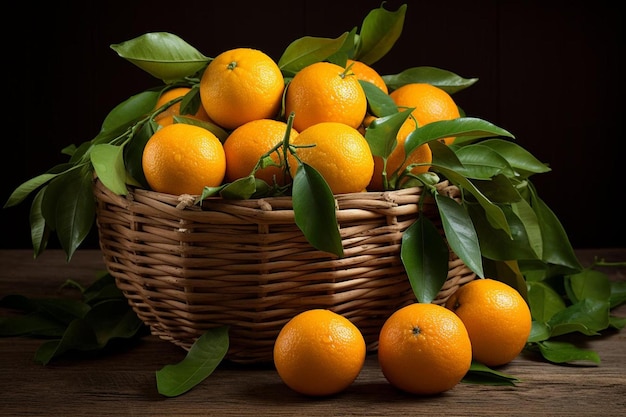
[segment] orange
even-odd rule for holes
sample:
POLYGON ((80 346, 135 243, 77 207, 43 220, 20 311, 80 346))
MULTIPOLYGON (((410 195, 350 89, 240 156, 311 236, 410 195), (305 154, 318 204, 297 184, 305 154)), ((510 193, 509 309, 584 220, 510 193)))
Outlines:
POLYGON ((285 109, 286 115, 294 113, 293 127, 299 132, 315 124, 323 122, 338 122, 343 123, 354 128, 358 128, 362 122, 367 109, 367 102, 365 94, 355 74, 335 64, 327 62, 317 62, 304 68, 297 73, 288 85, 285 100, 285 109))
POLYGON ((325 396, 338 393, 350 386, 360 373, 364 363, 366 352, 366 345, 361 332, 353 323, 343 316, 326 309, 311 309, 298 314, 283 326, 276 339, 273 351, 273 358, 276 369, 283 382, 296 392, 311 396, 325 396))
MULTIPOLYGON (((460 113, 456 104, 450 95, 443 90, 430 84, 424 83, 411 83, 398 88, 389 94, 397 106, 404 108, 416 108, 412 113, 416 120, 419 128, 434 121, 450 120, 455 119, 460 117, 460 113)), ((453 143, 455 139, 454 137, 440 139, 441 141, 449 145, 453 143)))
MULTIPOLYGON (((414 149, 412 153, 406 158, 404 146, 407 137, 415 128, 415 122, 412 118, 408 118, 399 130, 396 137, 397 145, 387 159, 386 171, 388 180, 400 167, 399 174, 411 164, 423 163, 430 164, 432 161, 432 153, 428 144, 424 144, 414 149)), ((383 168, 383 158, 374 155, 374 172, 370 183, 368 189, 374 191, 380 191, 384 189, 382 174, 383 168)), ((411 173, 416 175, 429 171, 430 165, 419 165, 412 168, 411 173)), ((397 184, 395 188, 399 188, 401 184, 397 184)))
POLYGON ((207 130, 197 126, 181 123, 166 125, 154 133, 147 142, 143 152, 142 165, 145 177, 152 190, 175 195, 186 194, 200 195, 205 186, 220 186, 225 174, 225 156, 222 144, 214 134, 207 130))
MULTIPOLYGON (((156 116, 153 120, 162 126, 174 123, 173 117, 180 115, 181 101, 178 101, 156 116)), ((163 92, 160 96, 156 104, 155 109, 158 109, 173 99, 186 95, 192 89, 188 87, 176 87, 163 92)), ((209 122, 211 121, 201 104, 195 114, 187 114, 181 116, 183 116, 209 122)))
MULTIPOLYGON (((291 141, 292 145, 304 146, 296 148, 296 152, 301 161, 315 168, 324 178, 334 194, 351 193, 364 191, 371 179, 374 168, 374 160, 368 144, 364 137, 355 129, 342 123, 334 122, 323 122, 311 126, 303 131, 291 141)), ((295 176, 298 163, 291 153, 288 158, 291 177, 295 176)))
POLYGON ((458 289, 446 302, 446 307, 455 312, 465 324, 471 341, 474 359, 488 366, 497 366, 505 364, 515 359, 524 348, 531 330, 532 322, 531 314, 528 305, 518 291, 501 281, 486 278, 471 281, 458 289))
MULTIPOLYGON (((243 124, 230 134, 224 144, 224 149, 226 157, 226 177, 229 182, 250 175, 260 158, 269 152, 273 147, 282 142, 287 130, 287 123, 271 119, 260 119, 243 124)), ((285 185, 285 179, 284 164, 282 160, 283 152, 282 147, 270 155, 276 166, 267 166, 256 171, 255 176, 271 185, 275 182, 279 185, 285 185)), ((290 133, 290 141, 299 134, 293 128, 290 133)))
POLYGON ((469 370, 472 358, 471 342, 464 324, 454 313, 440 305, 425 303, 414 303, 397 310, 384 323, 379 336, 378 359, 383 374, 388 381, 397 388, 413 394, 428 395, 440 393, 451 389, 458 384, 469 370))
POLYGON ((346 68, 350 68, 351 71, 356 75, 358 79, 369 82, 375 85, 379 88, 386 94, 388 94, 388 88, 384 80, 377 71, 368 65, 360 61, 348 59, 346 64, 346 68))
POLYGON ((200 81, 200 95, 202 103, 209 117, 218 125, 229 130, 234 129, 249 121, 266 118, 275 118, 279 113, 284 87, 284 79, 279 67, 274 60, 262 51, 249 48, 235 48, 221 53, 211 61, 205 70, 200 81))

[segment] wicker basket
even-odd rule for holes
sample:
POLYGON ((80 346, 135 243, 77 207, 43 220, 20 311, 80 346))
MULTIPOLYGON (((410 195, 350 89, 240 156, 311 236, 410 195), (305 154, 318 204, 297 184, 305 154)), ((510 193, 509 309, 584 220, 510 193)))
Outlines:
MULTIPOLYGON (((271 361, 274 341, 282 326, 297 313, 313 308, 327 308, 346 316, 361 329, 370 352, 376 349, 379 331, 386 318, 397 309, 416 301, 400 258, 401 235, 416 219, 421 188, 414 188, 379 193, 371 192, 337 195, 337 214, 345 255, 342 259, 312 247, 295 224, 291 200, 287 197, 241 200, 207 199, 200 208, 181 197, 132 188, 127 196, 115 195, 96 179, 94 189, 97 202, 97 221, 100 243, 106 266, 138 315, 150 328, 152 333, 187 349, 207 328, 229 324, 230 347, 226 358, 234 362, 249 363, 271 361)), ((476 277, 451 251, 448 278, 435 303, 442 304, 461 285, 476 277)), ((433 201, 425 201, 425 214, 436 223, 438 216, 433 201)), ((438 185, 439 191, 458 198, 458 189, 443 182, 438 185)))

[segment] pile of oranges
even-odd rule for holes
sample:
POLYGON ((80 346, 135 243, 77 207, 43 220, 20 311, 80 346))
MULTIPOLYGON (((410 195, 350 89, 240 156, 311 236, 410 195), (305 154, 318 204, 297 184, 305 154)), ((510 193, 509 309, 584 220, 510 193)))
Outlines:
MULTIPOLYGON (((460 288, 445 304, 413 303, 401 308, 388 317, 380 332, 377 357, 383 375, 391 385, 405 392, 418 395, 434 395, 451 389, 459 383, 469 370, 473 360, 488 366, 499 366, 507 364, 517 357, 523 349, 530 334, 532 321, 529 307, 517 290, 498 280, 485 278, 471 281, 460 288)), ((323 309, 314 309, 298 314, 283 327, 275 341, 274 352, 274 363, 281 379, 294 391, 310 396, 326 396, 340 393, 356 380, 365 361, 365 342, 357 327, 340 314, 323 309)))
POLYGON ((276 62, 262 51, 250 48, 237 48, 222 52, 210 62, 202 74, 197 92, 190 87, 173 86, 162 93, 156 105, 154 120, 160 126, 146 144, 141 163, 147 183, 152 190, 172 194, 201 194, 204 187, 215 187, 251 175, 271 185, 284 186, 289 184, 300 164, 305 163, 316 169, 326 181, 334 194, 383 190, 383 168, 389 174, 412 163, 412 174, 428 171, 433 156, 427 144, 421 145, 407 157, 403 145, 407 135, 417 127, 435 121, 459 118, 459 110, 448 93, 430 84, 418 83, 409 84, 390 92, 383 79, 372 67, 360 61, 348 60, 344 66, 324 61, 311 64, 298 71, 292 78, 285 78, 276 62), (408 118, 397 134, 397 146, 385 164, 381 158, 373 155, 364 136, 367 129, 376 119, 368 110, 368 101, 360 81, 371 83, 394 100, 399 109, 413 108, 412 117, 408 118), (181 100, 194 94, 199 94, 200 102, 194 114, 181 114, 181 100), (199 121, 194 124, 176 122, 177 115, 199 121), (219 137, 211 127, 226 134, 219 137), (291 151, 284 149, 283 142, 291 151))
MULTIPOLYGON (((142 168, 148 185, 155 191, 178 195, 185 194, 198 195, 207 187, 215 187, 251 176, 272 186, 288 186, 300 165, 305 163, 316 169, 324 178, 333 194, 385 190, 383 170, 387 176, 398 170, 409 169, 415 174, 426 172, 433 160, 429 144, 422 144, 406 156, 404 145, 407 136, 418 127, 437 121, 460 118, 459 110, 448 93, 430 84, 409 83, 390 91, 383 79, 373 68, 360 61, 348 60, 344 66, 324 61, 308 64, 289 79, 285 78, 276 62, 262 51, 248 48, 238 48, 223 52, 208 63, 196 88, 173 86, 163 91, 156 105, 153 120, 160 126, 146 143, 142 156, 142 168), (368 82, 390 97, 399 109, 411 109, 411 115, 396 133, 397 146, 385 161, 373 154, 365 135, 377 118, 370 113, 362 82, 368 82), (195 110, 182 115, 181 102, 195 94, 200 96, 195 110), (179 115, 199 123, 178 122, 179 115)), ((503 365, 514 359, 523 350, 531 328, 530 309, 517 290, 493 279, 477 279, 461 287, 444 305, 415 303, 402 308, 388 318, 379 334, 378 360, 384 377, 394 386, 409 393, 431 395, 450 390, 463 379, 473 359, 489 366, 503 365)), ((322 396, 340 393, 356 380, 364 364, 367 349, 360 330, 344 316, 326 309, 315 309, 302 312, 290 320, 276 337, 274 348, 274 363, 281 379, 293 390, 306 395, 322 396)), ((455 137, 440 140, 450 146, 455 137)))

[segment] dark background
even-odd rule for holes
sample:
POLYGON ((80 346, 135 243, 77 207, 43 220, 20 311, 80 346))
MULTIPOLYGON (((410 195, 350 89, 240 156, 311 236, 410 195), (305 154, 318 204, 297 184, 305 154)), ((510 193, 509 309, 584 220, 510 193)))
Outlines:
MULTIPOLYGON (((625 247, 623 208, 624 129, 622 100, 624 89, 623 13, 618 1, 564 1, 399 1, 389 0, 384 7, 394 11, 405 2, 408 6, 403 34, 392 51, 373 66, 382 74, 394 74, 413 66, 436 66, 467 78, 478 77, 478 83, 454 96, 456 102, 470 115, 488 120, 516 135, 516 142, 552 167, 552 172, 531 177, 541 196, 561 220, 575 248, 625 247)), ((291 41, 306 35, 334 38, 360 24, 369 11, 382 5, 378 0, 325 0, 252 2, 224 1, 217 2, 127 1, 49 3, 37 8, 30 1, 14 4, 15 12, 5 15, 3 55, 4 97, 2 196, 3 204, 16 186, 66 159, 59 151, 68 144, 77 144, 95 137, 106 114, 121 101, 160 82, 120 57, 109 46, 150 32, 163 31, 175 33, 210 58, 229 48, 246 46, 263 50, 277 60, 291 41)), ((2 248, 30 248, 28 201, 16 207, 1 209, 2 248)), ((94 234, 83 247, 98 247, 94 234)), ((50 246, 58 247, 55 237, 50 246)))

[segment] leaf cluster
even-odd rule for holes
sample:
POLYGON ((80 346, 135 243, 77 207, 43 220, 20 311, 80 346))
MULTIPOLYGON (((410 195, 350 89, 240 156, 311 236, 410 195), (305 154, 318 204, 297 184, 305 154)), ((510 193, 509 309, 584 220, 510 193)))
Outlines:
POLYGON ((35 361, 44 365, 66 354, 79 352, 86 353, 98 353, 119 342, 129 341, 147 333, 147 328, 132 310, 110 274, 104 272, 95 282, 86 288, 81 287, 77 282, 67 281, 64 286, 77 290, 78 297, 50 298, 36 299, 14 294, 4 296, 0 301, 0 307, 16 310, 20 315, 0 317, 0 337, 20 336, 46 339, 35 353, 35 361))

